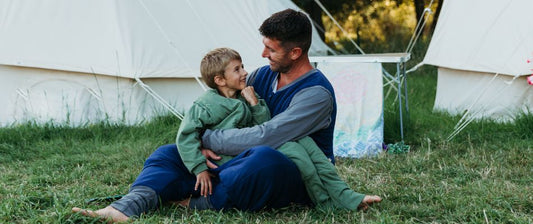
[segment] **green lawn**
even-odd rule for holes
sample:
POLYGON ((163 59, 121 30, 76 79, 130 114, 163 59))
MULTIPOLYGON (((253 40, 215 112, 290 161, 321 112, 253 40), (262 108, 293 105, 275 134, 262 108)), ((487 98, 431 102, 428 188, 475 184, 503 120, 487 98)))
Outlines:
MULTIPOLYGON (((514 124, 499 124, 484 120, 472 123, 451 141, 445 141, 459 118, 432 112, 436 78, 434 68, 425 68, 409 77, 410 114, 407 125, 405 143, 411 146, 410 152, 403 154, 382 154, 375 158, 359 159, 339 159, 337 166, 342 177, 358 192, 382 195, 384 201, 365 212, 327 211, 297 206, 279 210, 252 213, 235 211, 196 211, 170 206, 165 207, 139 218, 138 223, 361 223, 533 223, 533 117, 524 115, 514 124)), ((0 129, 0 223, 85 223, 99 221, 70 213, 71 207, 78 206, 96 209, 108 203, 85 204, 86 199, 127 193, 129 186, 141 169, 145 159, 157 146, 173 142, 180 121, 171 117, 164 117, 140 126, 130 127, 104 124, 78 128, 27 125, 0 129)), ((390 99, 386 99, 385 139, 389 144, 399 141, 397 117, 390 99)))

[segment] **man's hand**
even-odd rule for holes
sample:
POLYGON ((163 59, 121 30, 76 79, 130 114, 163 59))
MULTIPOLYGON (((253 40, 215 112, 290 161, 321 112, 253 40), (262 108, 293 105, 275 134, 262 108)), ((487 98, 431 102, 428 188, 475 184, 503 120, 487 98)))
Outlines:
POLYGON ((211 150, 210 149, 206 149, 202 148, 201 150, 202 156, 203 154, 206 159, 206 163, 209 168, 213 169, 218 168, 218 166, 212 162, 211 163, 210 159, 217 161, 221 159, 221 157, 219 156, 211 150))
POLYGON ((210 196, 212 193, 212 189, 211 174, 206 170, 201 172, 197 175, 197 181, 195 185, 195 191, 198 190, 199 185, 201 187, 200 192, 202 196, 207 197, 208 193, 210 196))

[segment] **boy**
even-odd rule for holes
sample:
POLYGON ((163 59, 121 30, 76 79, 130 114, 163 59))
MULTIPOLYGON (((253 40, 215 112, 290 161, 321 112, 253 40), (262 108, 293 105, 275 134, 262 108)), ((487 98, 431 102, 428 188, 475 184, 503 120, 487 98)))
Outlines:
MULTIPOLYGON (((246 87, 246 79, 247 73, 244 69, 240 55, 234 50, 227 48, 217 48, 206 54, 201 63, 201 74, 204 81, 211 89, 196 100, 183 120, 177 135, 177 142, 179 153, 185 165, 197 178, 194 190, 199 190, 202 197, 192 198, 182 204, 198 209, 208 209, 213 208, 208 198, 212 193, 214 183, 211 179, 219 170, 224 168, 224 164, 232 159, 232 156, 222 155, 218 162, 219 168, 211 170, 207 167, 205 158, 201 151, 201 134, 203 130, 208 129, 242 128, 260 124, 270 119, 270 114, 264 101, 256 97, 253 87, 246 87)), ((365 195, 354 192, 339 178, 333 165, 311 138, 306 137, 297 141, 284 143, 278 150, 284 154, 295 163, 300 171, 308 193, 313 202, 317 205, 329 208, 333 207, 354 210, 367 205, 362 202, 365 195)), ((378 196, 365 196, 373 197, 380 200, 378 196)))

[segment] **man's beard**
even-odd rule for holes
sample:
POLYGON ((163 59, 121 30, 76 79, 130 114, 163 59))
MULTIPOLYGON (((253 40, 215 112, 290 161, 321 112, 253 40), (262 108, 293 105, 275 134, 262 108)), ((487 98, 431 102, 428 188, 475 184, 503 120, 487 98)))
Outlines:
POLYGON ((285 73, 289 72, 292 67, 292 65, 283 65, 285 66, 278 64, 276 65, 278 66, 273 67, 273 65, 270 66, 271 70, 275 72, 285 73))

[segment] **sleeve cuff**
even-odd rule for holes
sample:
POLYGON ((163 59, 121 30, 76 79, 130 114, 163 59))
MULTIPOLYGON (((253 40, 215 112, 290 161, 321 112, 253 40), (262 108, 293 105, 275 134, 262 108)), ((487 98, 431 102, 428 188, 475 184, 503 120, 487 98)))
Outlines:
POLYGON ((196 176, 197 175, 202 172, 206 170, 208 170, 207 164, 205 163, 201 163, 203 164, 200 164, 192 170, 192 174, 193 172, 196 176))
POLYGON ((206 129, 203 134, 202 137, 202 147, 205 148, 209 149, 213 148, 211 147, 211 143, 209 139, 210 134, 211 136, 212 130, 208 129, 206 129))

